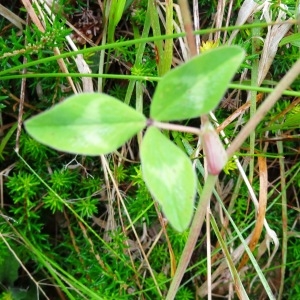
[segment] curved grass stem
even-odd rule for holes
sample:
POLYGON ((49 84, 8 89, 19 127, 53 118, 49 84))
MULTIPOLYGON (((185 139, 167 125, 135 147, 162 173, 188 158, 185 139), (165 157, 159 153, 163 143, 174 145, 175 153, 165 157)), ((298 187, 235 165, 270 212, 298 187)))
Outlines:
POLYGON ((181 281, 184 275, 186 269, 189 263, 195 247, 198 237, 203 225, 206 213, 206 208, 207 208, 216 182, 218 177, 213 175, 208 175, 203 189, 197 209, 194 216, 187 241, 182 254, 176 271, 172 281, 167 295, 166 300, 173 300, 176 294, 181 281))

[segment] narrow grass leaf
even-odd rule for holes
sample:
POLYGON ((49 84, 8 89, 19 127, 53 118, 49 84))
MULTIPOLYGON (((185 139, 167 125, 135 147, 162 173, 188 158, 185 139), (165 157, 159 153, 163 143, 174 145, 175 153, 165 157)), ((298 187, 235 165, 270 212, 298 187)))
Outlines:
POLYGON ((186 63, 172 70, 166 74, 158 84, 157 88, 154 95, 150 110, 150 117, 158 121, 167 121, 188 119, 196 117, 207 113, 215 108, 228 88, 230 81, 240 65, 244 57, 244 52, 240 47, 234 46, 223 46, 225 47, 216 48, 192 59, 186 63))
POLYGON ((242 283, 241 277, 240 276, 236 268, 228 249, 228 245, 226 245, 226 243, 223 238, 221 232, 220 232, 216 221, 212 214, 211 215, 211 223, 214 231, 220 244, 222 250, 226 259, 230 272, 234 281, 234 286, 239 299, 245 299, 243 300, 249 299, 249 298, 242 283))
POLYGON ((300 47, 300 33, 293 33, 295 34, 291 34, 283 38, 282 39, 279 44, 279 48, 280 47, 284 45, 289 44, 289 43, 297 47, 300 47))
POLYGON ((170 223, 177 231, 182 232, 189 226, 193 213, 193 207, 196 188, 196 177, 190 160, 186 154, 166 137, 155 127, 150 127, 145 134, 141 147, 141 158, 143 177, 149 189, 155 200, 159 202, 166 217, 170 223))
POLYGON ((108 42, 111 43, 114 41, 114 36, 116 27, 120 21, 122 17, 124 10, 124 9, 126 2, 125 0, 112 0, 111 3, 110 12, 109 10, 108 27, 108 42))
POLYGON ((56 105, 50 109, 32 118, 25 122, 25 128, 30 135, 39 142, 55 149, 67 152, 85 155, 95 155, 106 154, 115 150, 137 133, 146 125, 146 118, 140 113, 118 100, 110 96, 104 94, 90 93, 82 93, 71 97, 61 103, 56 105))

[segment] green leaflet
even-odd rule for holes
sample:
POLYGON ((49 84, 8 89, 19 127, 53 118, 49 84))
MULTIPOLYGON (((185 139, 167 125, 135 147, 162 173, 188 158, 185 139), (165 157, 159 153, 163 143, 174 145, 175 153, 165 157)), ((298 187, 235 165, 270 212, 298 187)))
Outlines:
POLYGON ((25 126, 28 133, 35 139, 41 143, 58 150, 77 154, 88 155, 96 155, 105 154, 113 151, 122 145, 129 139, 145 127, 146 123, 146 118, 140 113, 116 99, 110 96, 104 94, 90 93, 85 93, 72 96, 63 102, 40 114, 26 121, 25 126))
POLYGON ((189 226, 193 213, 194 198, 196 190, 196 177, 190 160, 186 154, 166 137, 155 127, 150 127, 145 134, 141 147, 141 160, 143 177, 151 193, 161 206, 164 213, 168 220, 175 229, 181 232, 185 230, 189 226))
POLYGON ((223 46, 225 47, 216 48, 198 56, 192 59, 186 63, 172 70, 166 74, 158 84, 152 102, 150 112, 150 117, 158 121, 167 121, 188 119, 200 116, 207 113, 215 108, 228 88, 228 84, 240 65, 244 58, 244 52, 240 47, 234 46, 223 46))

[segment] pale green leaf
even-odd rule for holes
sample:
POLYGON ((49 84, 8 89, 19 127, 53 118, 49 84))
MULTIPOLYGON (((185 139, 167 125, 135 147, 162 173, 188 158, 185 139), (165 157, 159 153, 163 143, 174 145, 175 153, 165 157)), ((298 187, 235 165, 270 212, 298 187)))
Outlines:
POLYGON ((95 93, 82 93, 71 97, 61 103, 56 105, 50 109, 32 118, 25 122, 25 128, 30 135, 39 142, 53 148, 61 151, 85 155, 95 155, 106 154, 115 150, 122 145, 129 139, 145 127, 146 123, 146 118, 140 113, 118 100, 108 95, 95 93))
POLYGON ((193 118, 207 113, 215 108, 226 91, 231 80, 244 58, 244 52, 240 47, 234 46, 225 46, 210 50, 192 59, 186 63, 172 70, 166 74, 158 84, 151 104, 150 115, 154 120, 165 121, 180 120, 193 118))
POLYGON ((159 202, 166 217, 172 226, 178 231, 182 232, 189 226, 193 213, 193 209, 196 186, 196 177, 190 160, 186 154, 166 137, 155 127, 148 128, 141 145, 141 160, 143 177, 149 189, 155 200, 159 202))

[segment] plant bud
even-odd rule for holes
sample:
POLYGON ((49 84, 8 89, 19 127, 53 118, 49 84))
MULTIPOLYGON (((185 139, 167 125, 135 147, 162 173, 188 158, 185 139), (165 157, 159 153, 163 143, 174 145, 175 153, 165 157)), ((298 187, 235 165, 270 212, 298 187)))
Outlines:
POLYGON ((227 155, 223 145, 217 133, 211 124, 208 122, 203 126, 202 133, 202 142, 207 165, 208 174, 217 175, 220 173, 227 162, 227 155))

